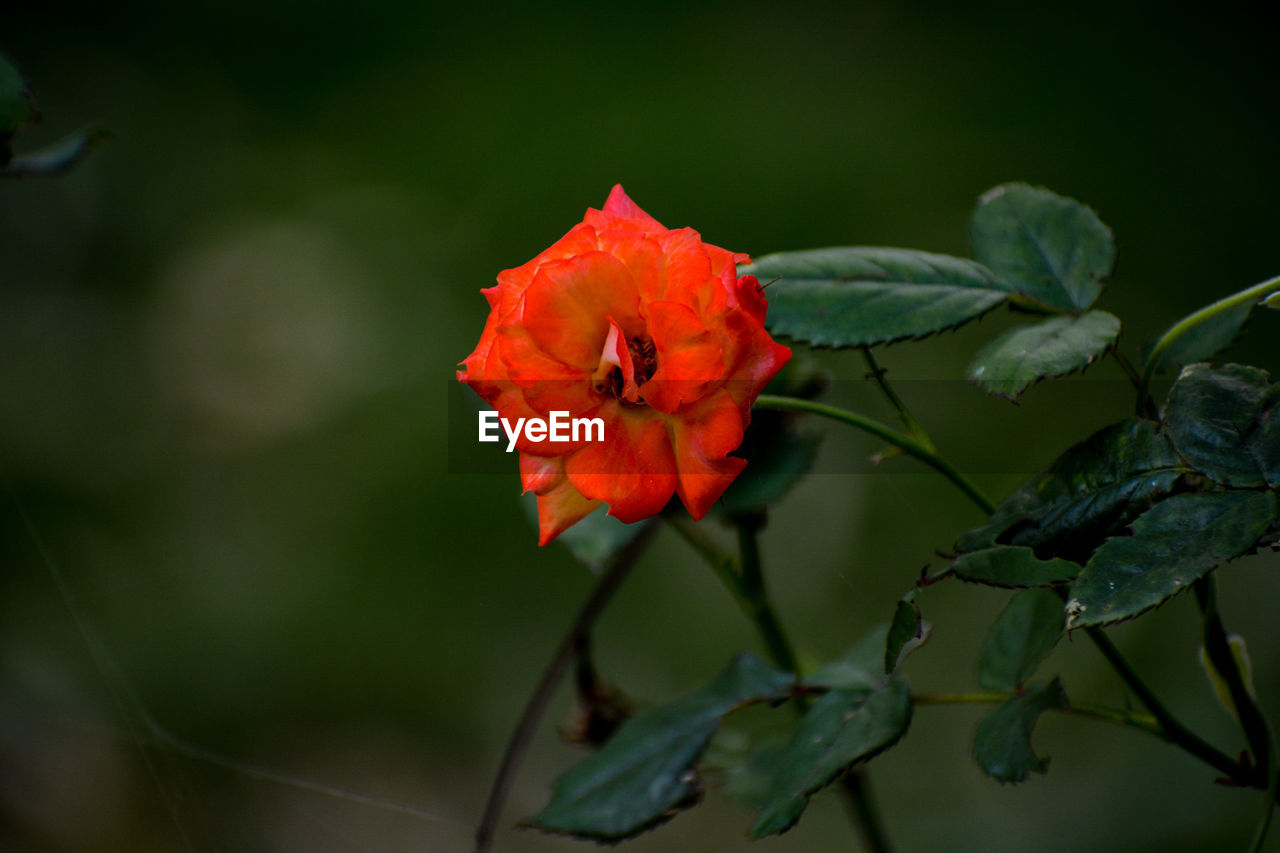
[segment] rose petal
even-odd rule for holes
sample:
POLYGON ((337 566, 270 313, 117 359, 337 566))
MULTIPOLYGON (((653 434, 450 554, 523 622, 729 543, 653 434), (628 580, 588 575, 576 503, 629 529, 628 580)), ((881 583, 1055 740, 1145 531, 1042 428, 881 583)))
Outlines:
POLYGON ((701 519, 746 465, 745 459, 727 456, 741 445, 744 432, 743 418, 733 397, 724 390, 681 410, 678 416, 670 419, 674 449, 679 476, 677 492, 694 519, 701 519))
POLYGON ((601 252, 592 252, 573 258, 546 263, 539 269, 525 295, 521 321, 530 337, 546 354, 561 362, 591 372, 597 365, 608 331, 607 316, 613 316, 624 324, 638 316, 639 299, 634 280, 626 266, 612 255, 601 252))
POLYGON ((632 230, 658 232, 666 230, 659 222, 644 211, 630 199, 620 184, 614 186, 606 202, 601 211, 589 210, 584 222, 593 223, 606 223, 609 228, 619 230, 632 230))
POLYGON ((565 479, 563 459, 559 457, 544 457, 525 452, 521 452, 519 462, 519 466, 523 491, 525 493, 532 491, 536 494, 545 494, 565 479))
POLYGON ((683 403, 703 397, 708 385, 722 383, 726 377, 726 365, 719 337, 687 306, 673 302, 657 302, 649 305, 648 327, 656 350, 657 368, 649 382, 641 387, 641 394, 649 405, 663 412, 675 413, 683 403))
POLYGON ((628 524, 656 514, 664 507, 674 493, 677 483, 676 467, 666 423, 660 415, 647 408, 624 409, 620 403, 610 402, 601 407, 600 414, 605 420, 604 441, 589 443, 566 460, 565 467, 569 480, 580 493, 588 498, 604 500, 610 504, 609 514, 628 524))
POLYGON ((580 494, 567 479, 546 493, 537 495, 537 502, 539 522, 539 546, 546 546, 561 533, 602 505, 604 501, 587 499, 580 494))
POLYGON ((636 382, 634 361, 627 342, 626 334, 612 317, 607 317, 610 328, 601 356, 601 361, 592 379, 593 387, 596 392, 602 394, 611 394, 612 390, 609 385, 613 368, 619 370, 622 377, 621 397, 633 403, 639 401, 639 389, 636 382))

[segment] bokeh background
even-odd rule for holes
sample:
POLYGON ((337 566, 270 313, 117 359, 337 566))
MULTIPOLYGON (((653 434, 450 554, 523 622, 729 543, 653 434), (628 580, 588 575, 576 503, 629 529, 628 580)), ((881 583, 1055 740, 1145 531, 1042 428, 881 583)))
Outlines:
MULTIPOLYGON (((867 3, 310 3, 230 0, 217 4, 15 4, 0 15, 0 47, 34 84, 45 119, 18 139, 21 151, 101 119, 115 139, 66 178, 0 182, 0 849, 19 851, 465 851, 510 726, 593 576, 560 547, 538 549, 517 500, 517 475, 452 472, 444 433, 454 365, 474 346, 487 308, 477 290, 550 243, 619 182, 658 219, 751 254, 838 244, 903 245, 963 255, 972 200, 1000 181, 1025 180, 1089 202, 1117 232, 1121 263, 1101 305, 1124 318, 1128 353, 1195 306, 1280 272, 1280 82, 1265 4, 1216 3, 1185 16, 1159 4, 867 3), (165 747, 162 731, 209 755, 165 747)), ((1053 758, 1049 775, 1009 789, 984 778, 968 756, 979 708, 921 708, 906 740, 871 766, 874 790, 901 850, 1214 850, 1245 845, 1260 798, 1212 784, 1212 770, 1142 734, 1058 716, 1043 719, 1035 743, 1053 758)), ((874 470, 860 461, 878 448, 860 436, 831 433, 814 475, 776 507, 763 546, 782 617, 810 661, 836 654, 881 619, 935 552, 980 519, 948 486, 901 458, 874 470)), ((982 485, 1001 497, 1089 429, 1123 417, 1130 402, 1114 363, 1031 391, 1017 408, 960 383, 965 360, 1011 318, 996 314, 953 334, 883 352, 883 360, 943 449, 969 458, 982 485)), ((600 667, 628 694, 654 703, 690 690, 756 638, 714 579, 672 535, 663 532, 602 621, 596 642, 600 667)), ((1198 669, 1195 604, 1181 598, 1113 635, 1179 715, 1231 752, 1242 745, 1198 669)), ((944 583, 921 598, 935 635, 907 668, 919 690, 972 690, 978 645, 1006 595, 944 583)), ((1280 708, 1279 560, 1268 554, 1222 571, 1223 608, 1230 628, 1248 635, 1263 704, 1280 708)), ((507 808, 497 850, 566 851, 589 847, 512 828, 544 804, 552 778, 580 755, 556 739, 570 702, 561 695, 535 741, 507 808)), ((634 850, 745 850, 751 816, 713 783, 702 806, 629 845, 634 850)), ((1124 691, 1086 642, 1065 642, 1046 666, 1079 698, 1121 704, 1124 691)), ((854 846, 839 801, 820 796, 798 828, 760 850, 836 850, 854 846)), ((1232 357, 1277 370, 1280 315, 1263 311, 1232 357)), ((837 380, 864 375, 855 353, 816 355, 837 380)))

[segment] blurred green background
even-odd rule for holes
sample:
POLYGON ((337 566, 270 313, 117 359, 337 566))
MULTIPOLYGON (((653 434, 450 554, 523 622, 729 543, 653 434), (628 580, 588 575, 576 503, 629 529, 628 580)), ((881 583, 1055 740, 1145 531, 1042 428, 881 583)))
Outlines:
MULTIPOLYGON (((694 225, 714 244, 753 254, 837 244, 899 245, 963 254, 973 198, 1003 180, 1025 180, 1089 202, 1116 231, 1122 260, 1101 305, 1125 319, 1128 352, 1194 307, 1280 272, 1280 78, 1264 4, 1218 4, 1184 17, 1162 4, 864 3, 478 4, 238 2, 211 4, 23 4, 0 15, 0 47, 34 84, 45 121, 18 137, 19 152, 101 119, 116 138, 66 178, 0 182, 0 543, 0 849, 20 851, 465 851, 510 727, 592 577, 559 546, 540 550, 518 506, 516 474, 450 473, 444 423, 454 365, 472 349, 487 310, 478 290, 561 235, 618 182, 667 226, 694 225), (236 764, 233 769, 156 745, 144 763, 128 727, 146 743, 162 729, 236 764), (255 767, 358 793, 384 805, 267 781, 255 767), (92 632, 86 643, 58 588, 58 576, 92 632), (109 654, 106 678, 90 653, 96 637, 109 654)), ((1049 776, 1007 789, 983 777, 968 755, 979 708, 921 708, 906 740, 871 766, 874 789, 901 850, 1211 850, 1244 847, 1260 797, 1214 785, 1208 768, 1144 735, 1059 716, 1043 720, 1035 742, 1054 759, 1049 776)), ((905 459, 873 471, 858 460, 880 448, 857 435, 831 434, 815 475, 779 505, 764 536, 765 566, 784 620, 811 661, 836 654, 882 618, 937 550, 979 519, 959 494, 905 459)), ((883 353, 903 392, 944 450, 993 460, 980 482, 1001 497, 1087 430, 1126 415, 1129 400, 1110 361, 1075 380, 1033 388, 1020 408, 957 385, 968 356, 1011 319, 1000 313, 955 333, 883 353)), ((603 671, 634 697, 661 702, 694 687, 755 638, 726 594, 674 536, 664 532, 602 621, 596 642, 603 671)), ((1232 753, 1243 745, 1199 672, 1194 603, 1181 599, 1112 634, 1180 716, 1232 753)), ((918 689, 972 690, 978 644, 1006 595, 945 583, 921 597, 935 636, 907 667, 918 689)), ((1267 554, 1221 572, 1227 625, 1249 636, 1262 703, 1280 709, 1279 560, 1267 554)), ((553 776, 579 756, 554 734, 570 707, 560 696, 516 783, 496 849, 540 852, 589 848, 512 827, 544 804, 553 776)), ((712 784, 704 805, 628 846, 632 850, 746 850, 750 815, 712 784)), ((1063 672, 1070 695, 1118 705, 1124 691, 1086 642, 1065 642, 1043 670, 1063 672)), ((855 846, 838 800, 820 796, 798 828, 762 850, 837 850, 855 846)), ((1280 315, 1262 311, 1232 357, 1277 370, 1280 315)), ((863 376, 855 354, 818 355, 837 379, 863 376)))

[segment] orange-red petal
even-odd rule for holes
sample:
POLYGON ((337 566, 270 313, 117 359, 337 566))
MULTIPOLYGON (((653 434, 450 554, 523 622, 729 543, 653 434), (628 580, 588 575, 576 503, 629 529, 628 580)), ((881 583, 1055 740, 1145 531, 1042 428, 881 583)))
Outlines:
POLYGON ((610 514, 629 524, 657 514, 671 498, 677 485, 676 467, 666 423, 662 416, 649 409, 624 410, 621 404, 611 401, 600 409, 605 421, 605 441, 588 444, 565 460, 565 469, 570 482, 584 497, 608 501, 610 514))
POLYGON ((549 262, 539 269, 525 295, 521 322, 531 338, 543 352, 564 363, 591 372, 597 365, 608 331, 606 317, 613 316, 624 322, 638 314, 639 299, 632 274, 621 261, 606 252, 590 252, 573 258, 549 262))

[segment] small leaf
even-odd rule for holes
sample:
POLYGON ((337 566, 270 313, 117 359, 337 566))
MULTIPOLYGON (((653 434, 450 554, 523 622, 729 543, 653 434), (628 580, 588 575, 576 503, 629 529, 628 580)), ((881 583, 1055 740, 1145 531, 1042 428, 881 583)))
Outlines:
POLYGON ((1074 580, 1083 568, 1079 564, 1056 558, 1041 561, 1030 547, 997 546, 960 555, 951 566, 956 576, 964 581, 1006 588, 1037 587, 1074 580))
POLYGON ((92 151, 100 147, 110 139, 111 133, 104 126, 94 125, 82 129, 41 150, 13 158, 6 168, 0 169, 0 176, 11 177, 48 176, 63 174, 73 168, 92 151))
POLYGON ((894 672, 908 654, 927 640, 930 627, 922 621, 920 610, 915 603, 904 599, 898 601, 893 619, 887 633, 884 660, 884 673, 889 674, 894 672))
POLYGON ((1105 428, 1065 452, 1051 466, 999 506, 985 526, 965 533, 955 545, 962 554, 1002 544, 1030 546, 1041 559, 1056 557, 1083 564, 1105 538, 1118 532, 1157 500, 1173 491, 1192 470, 1180 459, 1167 438, 1153 422, 1132 418, 1105 428))
MULTIPOLYGON (((1197 362, 1208 361, 1233 344, 1239 338, 1255 304, 1245 303, 1229 309, 1214 317, 1195 326, 1184 333, 1166 350, 1155 370, 1161 370, 1170 365, 1182 366, 1197 362)), ((1142 359, 1144 363, 1148 360, 1151 351, 1158 339, 1152 339, 1143 350, 1142 359)))
POLYGON ((767 286, 769 306, 766 323, 771 332, 816 346, 843 347, 877 344, 922 337, 959 326, 995 308, 1009 296, 1009 288, 986 268, 966 259, 904 249, 869 247, 842 247, 769 255, 739 269, 740 273, 754 275, 767 286))
MULTIPOLYGON (((640 533, 645 525, 641 523, 626 524, 607 514, 602 506, 558 536, 554 542, 567 548, 574 557, 592 570, 597 572, 618 552, 640 533)), ((531 492, 521 496, 522 508, 526 517, 536 530, 538 522, 536 495, 531 492)))
POLYGON ((1262 300, 1261 304, 1269 308, 1276 309, 1280 309, 1280 289, 1262 300))
POLYGON ((1005 691, 1017 688, 1033 675, 1037 667, 1055 646, 1062 633, 1064 618, 1062 598, 1054 591, 1046 589, 1028 589, 1015 595, 997 618, 986 639, 981 654, 979 679, 982 686, 990 690, 1005 691))
MULTIPOLYGON (((1204 646, 1201 646, 1199 653, 1200 662, 1220 703, 1231 716, 1239 719, 1234 700, 1229 687, 1222 676, 1214 666, 1204 646)), ((1244 636, 1232 634, 1227 637, 1228 645, 1246 688, 1250 694, 1255 694, 1252 666, 1244 636)))
POLYGON ((1267 372, 1254 367, 1230 364, 1216 369, 1202 363, 1185 368, 1171 390, 1165 414, 1173 443, 1189 462, 1214 481, 1234 487, 1280 486, 1280 386, 1270 383, 1267 372))
POLYGON ((1112 314, 1102 311, 1091 311, 1078 317, 1054 317, 1033 325, 1018 327, 991 341, 978 352, 968 369, 968 376, 987 391, 1014 401, 1031 385, 1043 379, 1058 377, 1084 369, 1113 346, 1120 332, 1120 321, 1112 314))
POLYGON ((668 705, 640 713, 623 724, 605 747, 565 773, 556 782, 551 804, 527 822, 531 826, 551 832, 610 841, 625 839, 669 818, 695 801, 699 791, 694 765, 728 713, 753 702, 776 700, 789 696, 794 678, 744 654, 739 656, 704 687, 668 705))
POLYGON ((837 779, 855 763, 867 760, 896 743, 908 729, 912 708, 908 688, 905 679, 895 676, 875 690, 832 690, 818 699, 805 715, 788 747, 781 755, 771 793, 750 833, 756 839, 788 830, 798 821, 811 796, 837 779))
POLYGON ((1089 207, 1041 188, 1015 183, 996 187, 981 197, 971 219, 971 236, 975 258, 1011 284, 1018 293, 1032 303, 1067 313, 1078 313, 1090 307, 1102 290, 1102 280, 1110 274, 1116 260, 1112 233, 1089 207))
POLYGON ((1043 774, 1047 771, 1049 759, 1037 755, 1031 744, 1031 736, 1040 715, 1048 710, 1069 708, 1060 679, 1056 678, 1050 682, 1011 698, 998 706, 979 723, 974 742, 974 756, 983 771, 1001 783, 1018 783, 1027 779, 1032 772, 1043 774))
POLYGON ((1067 603, 1068 629, 1114 622, 1133 617, 1179 593, 1221 563, 1251 552, 1277 517, 1277 496, 1272 492, 1230 491, 1224 492, 1182 494, 1164 500, 1134 520, 1131 536, 1120 536, 1107 540, 1096 552, 1072 587, 1072 599, 1067 603))

